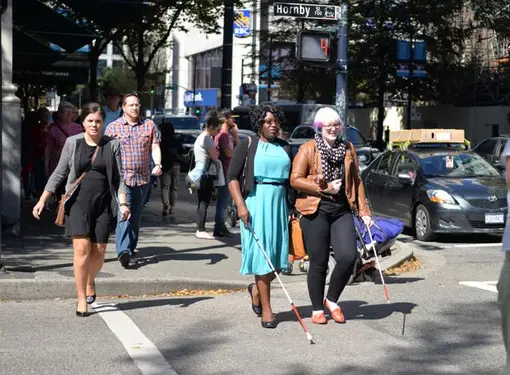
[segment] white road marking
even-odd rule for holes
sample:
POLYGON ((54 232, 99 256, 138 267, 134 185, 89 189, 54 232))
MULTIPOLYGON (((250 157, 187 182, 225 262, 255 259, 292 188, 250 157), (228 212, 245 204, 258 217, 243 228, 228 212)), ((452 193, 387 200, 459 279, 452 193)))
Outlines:
POLYGON ((458 248, 471 248, 490 247, 501 247, 502 245, 502 243, 482 243, 478 244, 465 244, 453 245, 453 247, 458 248))
POLYGON ((458 283, 461 285, 477 288, 488 291, 496 293, 498 292, 496 287, 497 281, 487 281, 483 282, 471 281, 462 281, 458 283))
POLYGON ((123 312, 117 308, 115 303, 107 304, 98 304, 94 303, 92 307, 105 322, 113 333, 123 345, 143 375, 178 375, 154 344, 150 341, 130 318, 123 312))

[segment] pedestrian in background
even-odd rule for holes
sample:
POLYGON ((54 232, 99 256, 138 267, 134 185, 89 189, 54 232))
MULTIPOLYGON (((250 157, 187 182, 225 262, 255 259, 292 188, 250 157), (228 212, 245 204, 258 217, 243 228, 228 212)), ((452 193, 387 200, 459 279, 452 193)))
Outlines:
POLYGON ((151 179, 151 174, 157 176, 161 175, 161 160, 160 135, 153 121, 149 119, 145 119, 140 116, 140 102, 137 94, 129 94, 124 96, 123 107, 123 116, 108 125, 104 135, 118 139, 121 145, 122 165, 123 176, 126 184, 127 198, 131 213, 129 220, 118 220, 116 231, 116 250, 119 261, 124 268, 128 268, 130 261, 137 247, 143 207, 146 199, 151 179), (156 165, 150 169, 151 157, 156 165))
POLYGON ((160 177, 161 191, 161 198, 163 206, 163 210, 162 215, 165 216, 173 214, 177 199, 180 168, 180 163, 186 163, 186 161, 182 155, 184 152, 184 148, 175 135, 175 130, 173 124, 169 122, 168 123, 164 123, 159 126, 161 137, 162 169, 162 173, 160 177))
MULTIPOLYGON (((121 95, 120 91, 114 88, 107 87, 105 91, 106 104, 103 108, 106 114, 105 123, 107 125, 114 121, 122 116, 122 107, 120 106, 121 102, 121 95)), ((101 131, 105 132, 107 126, 105 126, 101 131)))
MULTIPOLYGON (((83 127, 80 125, 72 121, 74 108, 74 105, 65 101, 61 101, 55 115, 55 122, 50 125, 47 135, 46 146, 44 154, 45 164, 45 176, 48 178, 54 171, 59 161, 62 150, 67 139, 72 136, 83 132, 83 127)), ((55 193, 55 200, 58 201, 64 192, 65 186, 61 185, 55 193)))
MULTIPOLYGON (((222 124, 220 132, 216 135, 215 140, 219 153, 219 160, 221 161, 225 178, 226 178, 234 148, 239 142, 238 128, 234 120, 234 115, 230 109, 225 109, 220 112, 219 117, 222 124)), ((217 188, 217 196, 215 222, 215 226, 213 234, 214 237, 221 237, 230 238, 235 235, 226 229, 225 220, 227 208, 230 201, 230 194, 227 183, 226 184, 217 188)))
MULTIPOLYGON (((503 249, 505 259, 501 270, 499 280, 497 284, 498 294, 498 304, 501 314, 503 340, 506 351, 506 374, 510 374, 510 220, 507 219, 502 244, 502 251, 503 249)), ((500 158, 501 165, 505 167, 505 174, 508 191, 507 194, 507 204, 510 204, 510 142, 507 142, 500 158)))
POLYGON ((217 110, 209 110, 205 116, 205 128, 195 141, 194 148, 195 170, 199 170, 200 180, 199 187, 197 191, 198 204, 196 214, 196 224, 197 226, 196 237, 200 239, 214 239, 213 235, 207 231, 205 226, 208 208, 210 204, 214 190, 214 181, 216 176, 211 173, 211 167, 215 161, 218 161, 219 153, 215 143, 214 138, 220 129, 221 124, 217 110))
POLYGON ((314 121, 316 132, 315 138, 301 146, 293 162, 291 178, 291 185, 298 193, 296 201, 296 209, 302 215, 300 222, 305 246, 310 262, 307 277, 309 294, 313 305, 312 322, 319 324, 326 324, 327 320, 324 313, 324 307, 328 308, 335 322, 343 323, 345 318, 337 302, 353 271, 357 254, 356 235, 352 212, 358 212, 365 224, 372 225, 371 213, 368 206, 363 182, 360 177, 358 160, 353 144, 341 138, 344 126, 337 112, 327 107, 317 111, 314 121), (331 245, 337 264, 333 270, 327 295, 324 300, 325 283, 331 245))
POLYGON ((72 237, 74 252, 73 263, 77 297, 76 315, 82 317, 89 315, 87 305, 93 303, 96 298, 95 278, 103 266, 108 239, 115 222, 114 218, 120 211, 119 220, 126 220, 130 214, 121 168, 120 146, 118 140, 101 135, 101 128, 104 124, 104 112, 98 103, 85 104, 82 110, 83 122, 86 132, 67 138, 57 166, 53 172, 38 202, 33 209, 33 216, 38 220, 48 198, 66 178, 66 191, 71 194, 65 203, 65 218, 66 234, 72 237), (72 185, 84 173, 86 173, 74 191, 69 191, 72 185))
MULTIPOLYGON (((257 136, 241 141, 234 151, 227 177, 229 189, 237 207, 238 214, 243 223, 250 224, 260 240, 277 272, 288 267, 289 235, 289 178, 291 163, 291 151, 288 143, 278 138, 279 132, 285 121, 284 114, 280 107, 269 105, 254 106, 250 112, 250 121, 257 136)), ((256 281, 248 286, 253 311, 261 318, 262 328, 276 328, 277 324, 270 302, 271 283, 275 276, 252 234, 245 226, 241 225, 242 264, 239 272, 243 275, 254 275, 256 281)))

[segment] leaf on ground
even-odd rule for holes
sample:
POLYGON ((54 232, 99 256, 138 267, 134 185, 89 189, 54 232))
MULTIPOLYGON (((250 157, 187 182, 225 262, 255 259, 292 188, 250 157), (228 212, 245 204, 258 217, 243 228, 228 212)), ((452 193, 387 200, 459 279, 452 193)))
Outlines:
POLYGON ((384 271, 384 275, 389 276, 397 276, 403 273, 414 271, 415 271, 424 267, 423 266, 419 260, 414 257, 412 257, 412 258, 395 267, 392 267, 384 271))
POLYGON ((208 296, 214 296, 235 293, 242 290, 220 289, 196 289, 198 290, 190 289, 181 289, 183 290, 174 291, 166 293, 154 294, 148 294, 139 296, 119 295, 110 297, 110 298, 125 299, 129 298, 152 297, 185 297, 208 296))

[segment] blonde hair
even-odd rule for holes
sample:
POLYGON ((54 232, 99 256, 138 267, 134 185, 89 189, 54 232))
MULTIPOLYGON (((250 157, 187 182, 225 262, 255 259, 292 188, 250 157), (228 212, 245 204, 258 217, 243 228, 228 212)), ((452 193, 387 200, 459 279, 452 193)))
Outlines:
POLYGON ((321 130, 323 126, 331 124, 340 124, 341 128, 343 128, 343 124, 339 115, 338 112, 330 107, 323 107, 318 110, 315 116, 313 125, 316 131, 321 130))

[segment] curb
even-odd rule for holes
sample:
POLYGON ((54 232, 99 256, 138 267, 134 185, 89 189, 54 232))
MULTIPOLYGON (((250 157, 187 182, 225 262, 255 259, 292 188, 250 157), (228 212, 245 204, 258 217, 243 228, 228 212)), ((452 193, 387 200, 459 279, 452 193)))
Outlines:
POLYGON ((390 268, 399 266, 410 259, 414 256, 414 252, 412 247, 402 242, 397 241, 396 248, 392 249, 392 255, 381 259, 380 262, 381 270, 385 271, 390 268))
MULTIPOLYGON (((97 278, 97 291, 99 296, 130 296, 153 295, 179 291, 185 289, 200 289, 204 290, 223 289, 234 291, 245 290, 247 283, 246 281, 213 280, 207 279, 194 279, 178 278, 161 280, 161 279, 150 280, 142 279, 137 280, 129 279, 110 280, 97 278)), ((74 279, 64 280, 10 279, 0 280, 0 300, 33 300, 63 298, 76 298, 74 279)))
MULTIPOLYGON (((97 282, 98 294, 104 296, 131 296, 154 295, 179 291, 186 289, 199 289, 204 290, 223 289, 233 291, 245 290, 248 280, 234 280, 187 278, 180 277, 160 279, 128 279, 124 278, 112 279, 98 277, 97 282)), ((74 278, 65 279, 11 278, 4 278, 0 277, 0 300, 34 300, 64 298, 76 298, 74 278)), ((397 266, 414 256, 413 247, 398 241, 392 250, 393 254, 380 260, 380 264, 383 271, 389 268, 397 266)))

